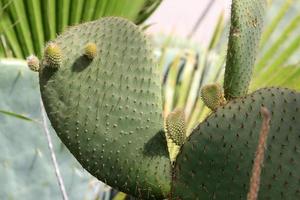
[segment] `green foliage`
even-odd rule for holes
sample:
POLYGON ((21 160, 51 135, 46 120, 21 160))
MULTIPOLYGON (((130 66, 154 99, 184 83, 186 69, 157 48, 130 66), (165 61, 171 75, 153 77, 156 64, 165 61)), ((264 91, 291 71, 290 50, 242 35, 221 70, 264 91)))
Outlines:
POLYGON ((71 152, 84 167, 92 174, 106 183, 120 190, 142 198, 149 198, 153 199, 165 197, 170 190, 171 171, 164 131, 161 107, 160 89, 160 80, 153 56, 152 49, 148 40, 133 23, 123 19, 111 17, 73 27, 60 36, 53 42, 60 47, 64 56, 60 68, 55 69, 43 64, 40 73, 40 85, 42 96, 48 116, 58 135, 71 152), (90 42, 94 42, 98 48, 96 57, 92 61, 84 56, 85 45, 90 42))
MULTIPOLYGON (((35 200, 42 199, 49 200, 62 198, 58 185, 53 166, 50 159, 50 154, 45 136, 41 124, 41 115, 39 107, 40 94, 38 84, 38 79, 37 74, 28 69, 25 62, 0 60, 0 95, 1 99, 0 106, 0 122, 1 126, 0 131, 0 199, 30 199, 35 200)), ((49 127, 54 143, 54 147, 58 161, 65 183, 66 189, 70 199, 77 199, 92 198, 91 192, 88 186, 93 179, 89 174, 85 172, 75 159, 71 155, 67 149, 63 146, 51 127, 49 127)))
POLYGON ((32 54, 36 54, 40 58, 43 54, 44 44, 49 41, 55 38, 57 34, 61 33, 63 31, 69 26, 75 25, 80 23, 95 20, 104 16, 120 16, 126 18, 139 24, 149 17, 152 13, 160 4, 162 0, 77 0, 0 0, 0 35, 4 36, 5 42, 0 40, 0 57, 6 56, 5 57, 13 56, 17 58, 24 58, 32 54), (4 49, 2 47, 3 43, 7 43, 8 47, 4 49))

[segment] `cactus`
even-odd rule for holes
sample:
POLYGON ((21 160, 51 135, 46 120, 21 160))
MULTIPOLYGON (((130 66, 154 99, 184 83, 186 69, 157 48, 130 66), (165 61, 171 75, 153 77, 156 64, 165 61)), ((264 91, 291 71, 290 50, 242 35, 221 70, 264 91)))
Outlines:
POLYGON ((203 87, 201 91, 201 95, 202 99, 207 107, 214 111, 219 107, 225 104, 225 102, 224 95, 222 87, 218 84, 211 84, 203 87))
POLYGON ((261 35, 262 29, 263 24, 264 12, 266 5, 265 0, 232 0, 231 19, 231 23, 229 40, 226 66, 225 71, 224 84, 225 98, 229 100, 238 97, 243 96, 247 94, 248 89, 252 75, 253 67, 256 57, 256 53, 261 35))
POLYGON ((184 111, 181 109, 176 109, 176 110, 169 114, 166 119, 165 126, 165 131, 168 136, 176 145, 180 146, 184 144, 186 136, 186 128, 184 111))
POLYGON ((45 53, 39 73, 41 94, 49 118, 59 137, 85 169, 97 178, 118 189, 141 199, 242 199, 247 197, 252 166, 260 132, 261 116, 260 110, 262 106, 268 108, 271 114, 270 128, 261 180, 258 197, 264 199, 299 199, 299 186, 300 160, 298 143, 300 126, 300 94, 288 89, 272 88, 261 89, 247 96, 247 91, 252 72, 252 66, 255 60, 255 53, 262 28, 264 1, 258 0, 232 1, 232 18, 224 86, 226 101, 225 103, 221 88, 215 84, 204 88, 202 94, 204 101, 213 111, 207 119, 193 130, 189 137, 185 139, 185 121, 183 111, 176 110, 165 119, 165 134, 163 125, 160 79, 149 40, 137 26, 127 20, 115 17, 109 17, 70 28, 52 42, 61 49, 61 60, 57 69, 49 68, 49 55, 45 53), (173 153, 168 154, 168 143, 170 138, 180 149, 178 156, 173 153), (86 59, 86 46, 94 42, 95 55, 92 59, 86 59))
POLYGON ((171 170, 163 127, 160 92, 160 81, 157 68, 154 62, 151 47, 148 40, 133 23, 120 18, 111 17, 74 27, 58 37, 55 42, 61 49, 64 56, 60 67, 56 72, 44 65, 40 73, 40 84, 42 96, 48 116, 58 135, 81 164, 92 174, 101 180, 118 189, 139 197, 160 198, 167 195, 170 190, 171 170), (97 49, 97 56, 90 63, 82 54, 85 45, 92 40, 101 48, 97 49))
POLYGON ((33 71, 38 72, 40 67, 40 65, 39 60, 36 56, 32 55, 28 57, 27 58, 27 64, 29 68, 33 71))
POLYGON ((225 106, 220 108, 210 116, 194 130, 181 150, 178 156, 174 169, 173 198, 177 199, 246 199, 249 186, 251 171, 258 140, 261 124, 261 119, 260 108, 262 105, 269 109, 271 116, 270 130, 265 155, 266 159, 262 171, 261 183, 259 195, 259 199, 299 199, 299 187, 298 174, 300 174, 300 154, 299 150, 300 127, 299 123, 300 115, 300 94, 287 89, 271 88, 259 90, 245 97, 228 102, 225 106))
POLYGON ((59 68, 62 62, 62 59, 63 57, 61 49, 58 44, 54 43, 55 42, 51 42, 46 46, 44 54, 44 66, 56 69, 54 68, 59 68))
POLYGON ((95 43, 88 43, 85 47, 84 51, 84 55, 89 59, 93 60, 95 57, 97 53, 97 47, 95 43))

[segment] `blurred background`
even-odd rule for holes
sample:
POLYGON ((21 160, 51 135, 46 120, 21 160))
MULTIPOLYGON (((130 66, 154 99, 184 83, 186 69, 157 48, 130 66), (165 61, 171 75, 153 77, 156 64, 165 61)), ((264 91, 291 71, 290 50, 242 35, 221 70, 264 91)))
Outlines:
MULTIPOLYGON (((94 178, 85 171, 60 141, 48 121, 48 126, 44 127, 41 113, 38 75, 28 69, 25 58, 32 54, 42 58, 44 45, 70 26, 97 19, 104 16, 120 16, 125 17, 139 25, 153 40, 158 66, 162 72, 161 79, 163 98, 163 112, 165 116, 177 107, 185 108, 189 132, 211 112, 204 105, 199 96, 199 92, 203 85, 216 82, 222 84, 226 59, 227 37, 229 29, 230 0, 92 0, 0 0, 0 153, 0 199, 8 200, 19 199, 62 199, 52 160, 50 154, 55 154, 69 199, 102 200, 114 199, 119 200, 133 198, 113 189, 94 178), (48 147, 50 141, 45 135, 45 129, 50 130, 50 135, 54 144, 54 150, 50 151, 48 147)), ((287 87, 300 91, 300 59, 299 55, 300 39, 300 4, 298 0, 274 0, 268 2, 264 32, 261 41, 252 81, 249 92, 262 87, 271 86, 287 87)))
POLYGON ((220 13, 224 12, 225 19, 227 20, 230 13, 230 0, 189 0, 183 3, 182 0, 164 0, 158 8, 150 17, 146 22, 153 25, 149 29, 150 32, 155 34, 156 33, 173 34, 183 38, 192 36, 194 41, 208 46, 209 41, 212 37, 214 29, 216 25, 220 13), (195 30, 195 27, 199 21, 201 22, 195 30))

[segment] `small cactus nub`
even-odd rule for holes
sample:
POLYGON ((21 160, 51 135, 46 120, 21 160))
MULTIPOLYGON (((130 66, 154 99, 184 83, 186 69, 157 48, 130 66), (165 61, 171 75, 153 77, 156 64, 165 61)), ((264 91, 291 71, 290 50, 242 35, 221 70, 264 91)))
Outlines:
POLYGON ((62 63, 62 54, 61 49, 56 43, 52 42, 51 42, 46 46, 44 54, 45 58, 45 59, 47 66, 54 68, 59 68, 62 63))
POLYGON ((224 105, 225 104, 225 100, 223 91, 222 87, 218 84, 211 84, 204 86, 201 91, 201 97, 203 101, 207 107, 214 111, 220 106, 224 105))
POLYGON ((183 110, 181 109, 176 109, 168 115, 165 122, 165 128, 167 136, 177 145, 180 146, 185 142, 186 134, 186 130, 185 115, 183 110))
POLYGON ((88 43, 85 47, 84 52, 84 54, 87 58, 92 60, 93 59, 94 59, 97 53, 97 47, 95 43, 90 43, 92 42, 88 43))
POLYGON ((38 72, 40 68, 40 65, 39 60, 36 56, 32 55, 28 57, 26 58, 28 59, 26 59, 28 67, 33 71, 38 72))

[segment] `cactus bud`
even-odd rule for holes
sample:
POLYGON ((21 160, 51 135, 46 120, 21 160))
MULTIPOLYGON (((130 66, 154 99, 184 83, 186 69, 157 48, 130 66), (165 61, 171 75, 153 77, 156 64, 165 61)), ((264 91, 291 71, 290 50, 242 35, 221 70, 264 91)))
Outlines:
POLYGON ((203 101, 207 107, 214 111, 220 106, 224 105, 225 104, 225 100, 223 91, 222 87, 218 84, 211 84, 204 86, 201 91, 201 96, 203 101))
POLYGON ((84 54, 87 58, 91 59, 91 60, 95 58, 97 51, 97 47, 95 43, 88 43, 85 47, 84 52, 85 50, 84 54))
POLYGON ((62 53, 60 48, 56 43, 52 42, 51 42, 46 46, 45 50, 45 54, 44 52, 45 59, 47 66, 54 68, 59 68, 62 63, 62 53))
POLYGON ((181 146, 185 141, 186 136, 186 132, 185 115, 183 110, 181 109, 176 109, 168 115, 166 119, 165 126, 166 133, 167 135, 176 145, 181 146))
POLYGON ((31 55, 25 60, 27 60, 27 64, 29 68, 33 71, 38 72, 40 68, 39 60, 36 56, 32 55, 31 55))

